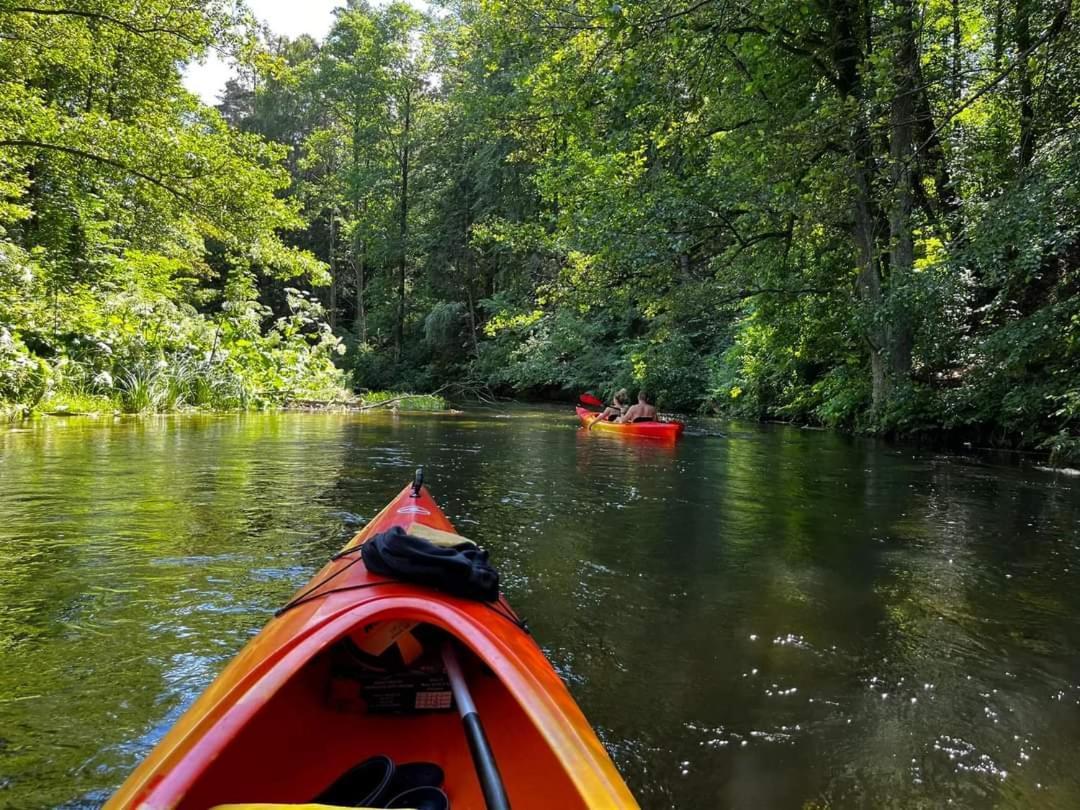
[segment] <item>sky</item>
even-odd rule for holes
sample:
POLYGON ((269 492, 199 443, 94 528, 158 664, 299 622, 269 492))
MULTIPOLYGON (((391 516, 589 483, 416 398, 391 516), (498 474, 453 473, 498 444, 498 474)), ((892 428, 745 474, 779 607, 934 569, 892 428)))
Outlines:
MULTIPOLYGON (((259 19, 265 21, 275 33, 295 37, 305 33, 321 39, 330 30, 333 9, 344 4, 342 0, 247 0, 247 5, 259 19)), ((206 104, 217 104, 219 95, 231 73, 231 68, 211 51, 204 64, 191 64, 185 72, 184 83, 187 88, 201 97, 206 104)))

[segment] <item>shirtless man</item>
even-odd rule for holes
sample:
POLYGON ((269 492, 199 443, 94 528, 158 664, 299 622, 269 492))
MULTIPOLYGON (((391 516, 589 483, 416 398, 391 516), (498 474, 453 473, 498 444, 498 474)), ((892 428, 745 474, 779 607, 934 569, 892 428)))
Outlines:
POLYGON ((618 421, 622 423, 628 423, 640 420, 644 421, 649 420, 655 421, 657 418, 657 412, 655 407, 648 402, 648 395, 644 390, 640 390, 638 394, 638 402, 625 411, 621 418, 618 421))

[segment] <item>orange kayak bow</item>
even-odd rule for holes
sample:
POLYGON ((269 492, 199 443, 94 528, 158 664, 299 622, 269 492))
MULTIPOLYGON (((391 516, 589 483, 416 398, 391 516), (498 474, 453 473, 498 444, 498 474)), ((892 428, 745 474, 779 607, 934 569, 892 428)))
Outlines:
MULTIPOLYGON (((683 431, 685 426, 682 422, 674 421, 649 421, 626 423, 599 421, 593 425, 592 430, 627 436, 650 438, 673 441, 679 437, 683 431)), ((577 405, 576 411, 583 425, 587 426, 597 418, 598 414, 577 405)))
MULTIPOLYGON (((402 695, 387 691, 373 696, 341 676, 334 663, 344 650, 397 643, 402 660, 422 655, 425 644, 454 643, 513 808, 634 808, 638 806, 598 738, 556 672, 501 594, 496 602, 473 601, 367 571, 359 547, 371 536, 397 525, 411 533, 460 537, 425 487, 409 485, 343 548, 244 648, 173 727, 107 803, 106 808, 203 809, 225 804, 304 804, 359 763, 381 755, 397 762, 436 762, 446 776, 443 787, 453 810, 481 810, 485 803, 460 720, 449 708, 449 696, 428 685, 405 690, 406 711, 384 710, 402 695), (380 711, 373 705, 390 700, 380 711)), ((445 678, 445 672, 428 673, 427 678, 445 678)))

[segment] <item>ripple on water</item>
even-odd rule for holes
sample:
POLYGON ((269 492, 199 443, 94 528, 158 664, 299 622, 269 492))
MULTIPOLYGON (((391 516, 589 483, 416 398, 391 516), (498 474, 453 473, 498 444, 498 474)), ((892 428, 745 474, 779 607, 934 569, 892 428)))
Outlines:
POLYGON ((524 418, 290 415, 152 420, 0 432, 0 681, 0 771, 8 781, 0 802, 15 807, 97 805, 283 600, 425 464, 429 483, 453 522, 490 549, 511 601, 529 623, 646 808, 851 806, 1080 807, 1072 753, 1080 746, 1075 654, 1080 639, 1080 480, 969 453, 963 458, 776 426, 694 424, 703 433, 666 448, 583 435, 565 409, 521 412, 524 418))

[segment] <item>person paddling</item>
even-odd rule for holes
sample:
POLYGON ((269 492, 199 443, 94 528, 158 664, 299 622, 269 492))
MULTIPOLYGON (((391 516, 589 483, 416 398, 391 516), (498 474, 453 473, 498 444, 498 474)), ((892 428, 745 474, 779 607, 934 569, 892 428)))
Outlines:
POLYGON ((643 389, 638 392, 638 399, 637 403, 626 410, 618 421, 621 423, 629 423, 637 421, 657 421, 657 413, 656 409, 648 400, 648 393, 643 389))
POLYGON ((619 417, 627 410, 627 404, 629 397, 627 390, 624 388, 617 391, 613 398, 612 405, 606 408, 589 424, 590 430, 596 421, 618 421, 619 417))

